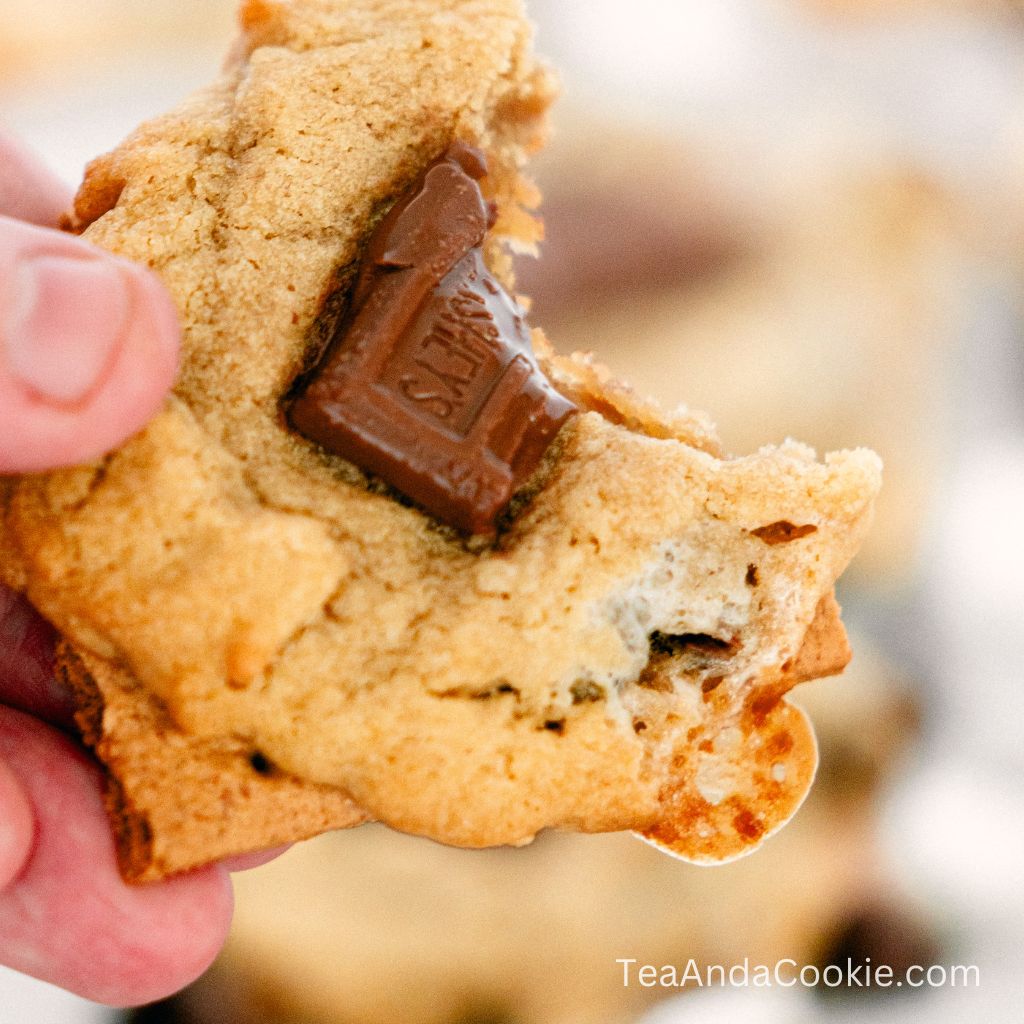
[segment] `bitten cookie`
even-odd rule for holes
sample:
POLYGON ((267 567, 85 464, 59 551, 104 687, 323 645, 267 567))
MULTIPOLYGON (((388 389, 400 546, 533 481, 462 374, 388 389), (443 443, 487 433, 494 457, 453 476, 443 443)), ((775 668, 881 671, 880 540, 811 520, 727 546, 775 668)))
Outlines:
POLYGON ((724 458, 705 418, 683 411, 667 415, 614 382, 583 356, 557 357, 511 297, 509 246, 532 247, 541 232, 529 210, 538 197, 519 169, 541 140, 552 81, 530 52, 530 30, 517 0, 249 0, 242 9, 243 35, 219 81, 91 165, 69 225, 95 244, 155 268, 177 299, 184 327, 183 367, 173 398, 147 429, 96 465, 8 482, 2 489, 2 574, 56 624, 68 641, 64 670, 81 696, 86 737, 107 767, 125 877, 148 879, 244 850, 371 818, 463 847, 525 843, 546 826, 595 831, 634 829, 686 859, 717 862, 749 851, 793 814, 809 787, 817 758, 808 720, 783 697, 797 681, 840 670, 849 654, 831 590, 866 532, 881 469, 870 451, 815 455, 793 441, 743 458, 724 458), (346 428, 344 455, 333 449, 330 430, 307 438, 292 411, 312 380, 340 380, 316 413, 346 428))

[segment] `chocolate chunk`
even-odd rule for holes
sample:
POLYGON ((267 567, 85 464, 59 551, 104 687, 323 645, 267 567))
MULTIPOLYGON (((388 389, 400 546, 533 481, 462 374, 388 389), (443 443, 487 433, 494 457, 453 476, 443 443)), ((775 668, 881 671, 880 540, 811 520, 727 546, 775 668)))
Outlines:
POLYGON ((523 311, 487 270, 480 247, 495 215, 476 182, 487 173, 483 153, 457 141, 388 212, 374 232, 346 314, 322 359, 288 413, 291 424, 305 436, 380 477, 442 521, 473 534, 493 534, 497 517, 538 465, 552 439, 577 408, 551 386, 535 360, 523 311))

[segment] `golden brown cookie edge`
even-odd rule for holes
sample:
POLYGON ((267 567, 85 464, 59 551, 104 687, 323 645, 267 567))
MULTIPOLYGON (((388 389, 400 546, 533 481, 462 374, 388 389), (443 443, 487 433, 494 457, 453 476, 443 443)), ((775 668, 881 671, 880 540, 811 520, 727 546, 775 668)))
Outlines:
POLYGON ((273 769, 263 774, 252 765, 252 752, 232 739, 210 740, 190 737, 176 728, 158 700, 142 689, 125 670, 63 641, 57 652, 56 671, 75 696, 77 721, 85 742, 98 758, 106 774, 105 801, 115 838, 121 875, 129 882, 152 881, 236 855, 304 839, 334 829, 354 827, 369 819, 341 789, 303 781, 273 769))

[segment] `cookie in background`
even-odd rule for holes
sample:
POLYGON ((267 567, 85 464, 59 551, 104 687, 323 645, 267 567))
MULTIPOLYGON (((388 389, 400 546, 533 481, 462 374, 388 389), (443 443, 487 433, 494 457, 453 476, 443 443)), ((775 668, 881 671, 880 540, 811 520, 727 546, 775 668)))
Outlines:
POLYGON ((726 450, 743 454, 792 434, 823 450, 863 442, 879 452, 885 465, 885 484, 878 502, 878 522, 851 571, 852 578, 889 588, 910 576, 948 428, 942 417, 952 358, 968 326, 979 262, 962 243, 955 198, 915 167, 898 165, 825 171, 809 165, 805 180, 779 195, 752 176, 745 184, 723 177, 697 147, 592 122, 586 131, 564 127, 538 169, 546 231, 541 260, 521 259, 518 284, 533 300, 534 316, 563 347, 592 349, 617 372, 628 367, 632 385, 664 402, 713 409, 726 450))
POLYGON ((28 3, 23 0, 4 0, 0 38, 0 86, 49 82, 89 73, 99 76, 114 61, 124 58, 125 52, 158 54, 196 48, 216 55, 233 22, 237 5, 233 0, 91 0, 87 5, 65 2, 28 3))

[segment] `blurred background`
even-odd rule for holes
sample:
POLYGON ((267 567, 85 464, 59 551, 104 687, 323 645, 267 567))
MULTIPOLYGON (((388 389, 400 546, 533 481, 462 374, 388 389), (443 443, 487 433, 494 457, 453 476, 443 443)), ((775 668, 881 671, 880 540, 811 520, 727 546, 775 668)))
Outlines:
MULTIPOLYGON (((751 858, 717 869, 687 867, 626 836, 545 835, 524 851, 455 852, 373 826, 305 843, 274 864, 239 878, 237 921, 225 954, 204 979, 173 1001, 135 1013, 134 1024, 633 1024, 1018 1021, 1024 961, 1024 742, 1024 171, 1024 14, 1012 0, 533 0, 539 48, 562 70, 564 89, 550 146, 534 168, 546 197, 543 263, 522 262, 519 284, 534 299, 533 318, 561 349, 591 349, 641 390, 711 412, 730 451, 741 453, 792 435, 824 449, 869 444, 886 460, 886 483, 872 536, 839 589, 856 655, 845 676, 798 688, 821 736, 822 768, 812 796, 791 825, 751 858), (800 964, 858 963, 978 965, 981 986, 905 989, 670 989, 623 986, 619 957, 660 965, 766 963, 788 957, 800 964)), ((232 34, 233 0, 0 0, 0 129, 22 136, 74 183, 89 159, 211 77, 232 34)), ((0 969, 0 1024, 124 1024, 129 1018, 0 969)))

